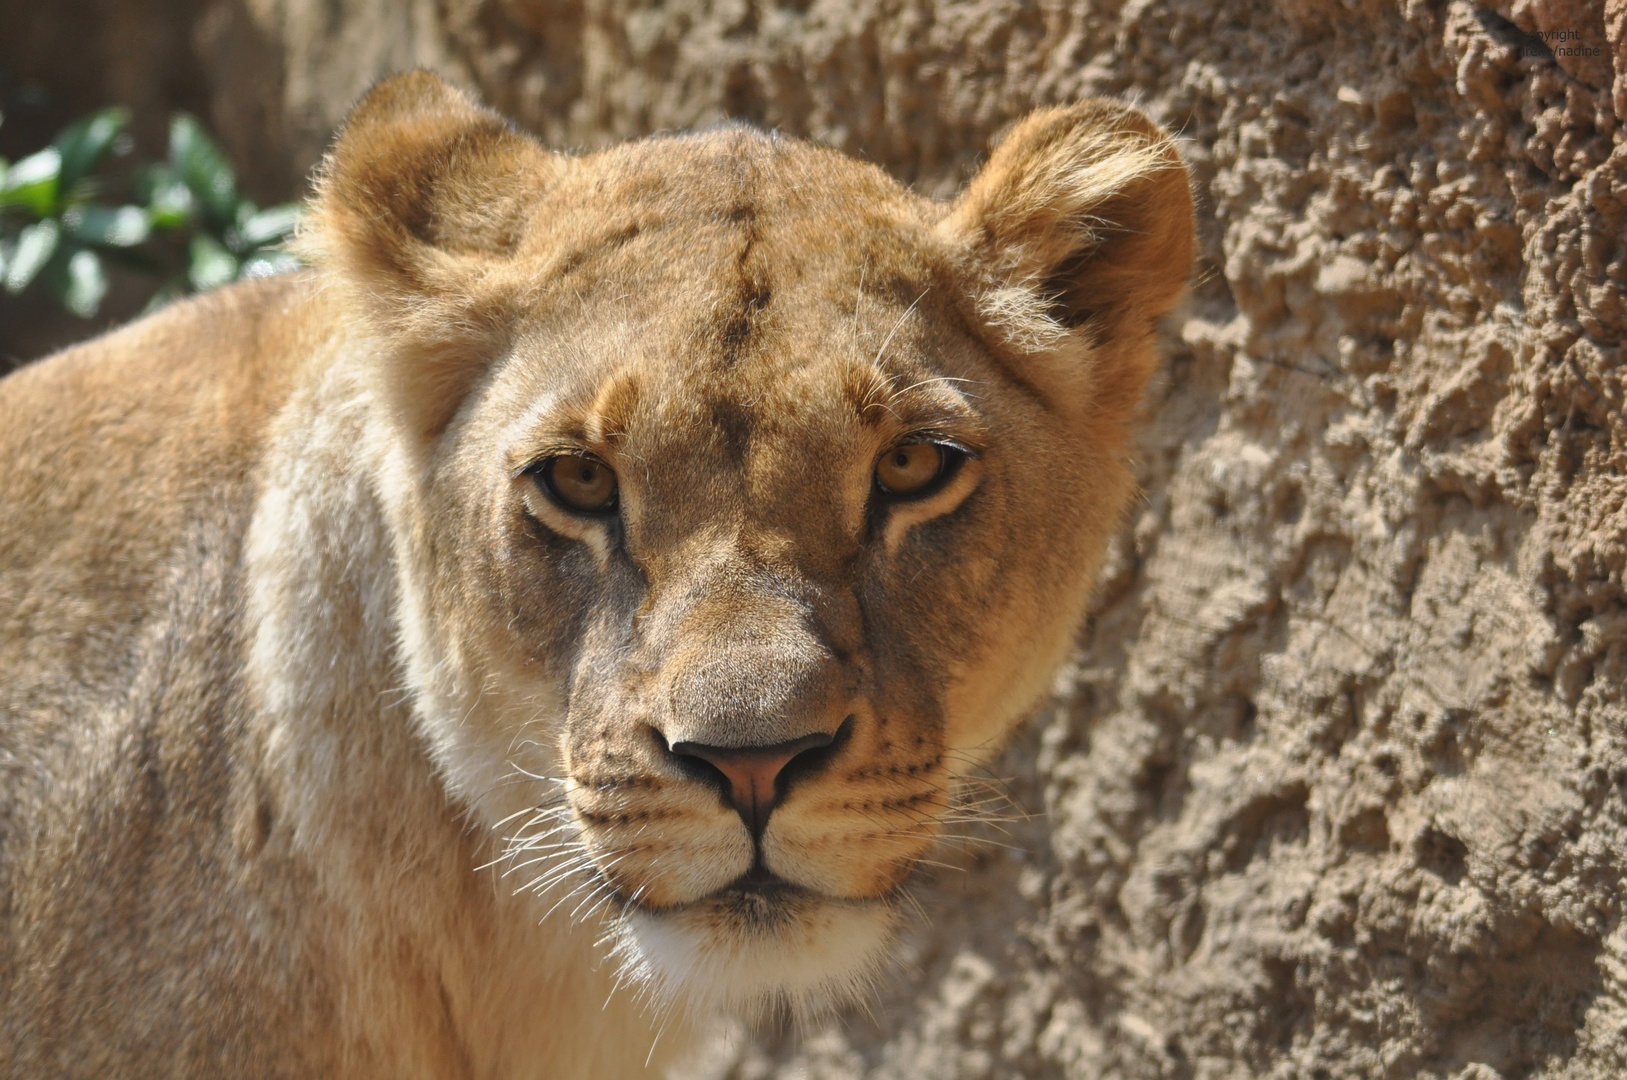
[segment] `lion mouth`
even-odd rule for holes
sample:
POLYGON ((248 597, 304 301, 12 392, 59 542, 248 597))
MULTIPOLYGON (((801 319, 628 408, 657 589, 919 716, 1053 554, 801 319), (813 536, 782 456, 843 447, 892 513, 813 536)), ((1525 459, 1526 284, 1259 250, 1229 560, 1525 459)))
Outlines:
POLYGON ((795 884, 776 874, 759 861, 746 873, 717 892, 721 894, 753 895, 764 898, 772 898, 782 894, 812 895, 812 891, 795 884))
POLYGON ((736 879, 708 894, 683 903, 662 907, 640 904, 634 899, 623 899, 627 908, 644 910, 653 915, 665 915, 704 908, 740 924, 745 928, 754 927, 769 929, 794 921, 807 906, 832 898, 782 878, 759 863, 736 879))
POLYGON ((793 921, 806 902, 819 899, 818 894, 788 881, 759 865, 707 898, 722 914, 732 917, 747 927, 771 928, 793 921))

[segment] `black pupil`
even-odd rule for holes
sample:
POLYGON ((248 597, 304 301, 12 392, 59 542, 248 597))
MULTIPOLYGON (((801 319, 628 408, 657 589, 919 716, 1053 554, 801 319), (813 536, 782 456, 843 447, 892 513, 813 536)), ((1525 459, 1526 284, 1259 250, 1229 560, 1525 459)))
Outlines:
POLYGON ((591 484, 595 480, 597 472, 596 466, 591 463, 585 463, 581 466, 580 475, 580 480, 585 484, 591 484))
POLYGON ((909 465, 910 459, 907 452, 900 450, 895 457, 895 465, 900 468, 905 468, 909 465))

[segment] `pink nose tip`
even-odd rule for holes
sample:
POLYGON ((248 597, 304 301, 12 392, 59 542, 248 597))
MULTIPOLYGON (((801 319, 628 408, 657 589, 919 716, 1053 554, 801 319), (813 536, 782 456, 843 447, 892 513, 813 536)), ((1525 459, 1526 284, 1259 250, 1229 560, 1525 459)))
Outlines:
POLYGON ((791 761, 807 751, 829 746, 835 737, 825 733, 814 733, 800 738, 768 746, 724 747, 681 741, 670 746, 674 755, 696 758, 711 765, 728 781, 730 802, 753 832, 760 830, 778 800, 777 780, 791 761))

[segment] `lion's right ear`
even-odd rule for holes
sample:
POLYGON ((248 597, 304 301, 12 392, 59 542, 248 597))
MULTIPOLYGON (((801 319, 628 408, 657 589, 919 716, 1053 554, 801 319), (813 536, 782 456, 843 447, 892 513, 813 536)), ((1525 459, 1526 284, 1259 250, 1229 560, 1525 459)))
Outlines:
POLYGON ((1021 372, 1060 400, 1127 417, 1153 364, 1151 344, 1156 324, 1185 290, 1194 252, 1193 204, 1187 172, 1171 137, 1138 109, 1097 100, 1035 112, 1008 135, 941 221, 938 230, 962 251, 976 278, 977 314, 989 333, 1014 352, 1021 372))
POLYGON ((430 72, 416 71, 386 79, 369 92, 350 113, 320 170, 316 195, 296 248, 325 271, 374 332, 401 342, 383 379, 414 428, 427 437, 439 432, 511 323, 524 275, 504 273, 524 243, 532 209, 563 168, 562 160, 430 72))

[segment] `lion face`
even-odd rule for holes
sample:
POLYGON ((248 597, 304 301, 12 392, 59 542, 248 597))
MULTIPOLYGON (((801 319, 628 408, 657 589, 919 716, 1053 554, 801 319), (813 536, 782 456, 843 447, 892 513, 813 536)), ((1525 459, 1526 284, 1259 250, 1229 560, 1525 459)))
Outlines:
POLYGON ((623 959, 654 993, 749 1009, 778 999, 809 1008, 854 994, 886 950, 900 893, 953 810, 959 779, 988 759, 1043 691, 1081 615, 1095 568, 1130 487, 1120 457, 1126 424, 1149 367, 1151 326, 1177 295, 1191 251, 1185 176, 1162 134, 1137 113, 1099 105, 1039 115, 1017 131, 953 208, 919 200, 875 170, 812 147, 739 128, 640 143, 578 160, 549 155, 426 75, 388 82, 360 106, 329 162, 313 249, 370 313, 358 326, 391 467, 380 481, 398 538, 403 649, 424 736, 452 792, 497 832, 496 865, 553 909, 609 918, 623 959))
MULTIPOLYGON (((464 538, 444 573, 489 607, 471 654, 506 659, 501 684, 518 693, 542 680, 557 687, 556 762, 577 840, 629 921, 641 954, 674 968, 723 967, 709 980, 745 1000, 795 979, 808 992, 851 978, 886 939, 893 898, 950 807, 954 779, 1000 738, 1012 715, 966 715, 966 686, 982 688, 1014 714, 1034 691, 1015 684, 1040 642, 1011 619, 1018 567, 1078 594, 1067 568, 1026 554, 1013 512, 1042 513, 1046 493, 1022 475, 1070 472, 1038 439, 991 439, 992 430, 1043 430, 1052 424, 1031 399, 985 392, 1008 379, 931 295, 930 275, 895 276, 890 295, 859 291, 867 263, 860 237, 841 238, 826 260, 759 239, 746 257, 750 306, 734 302, 747 237, 704 203, 678 228, 716 253, 692 282, 650 269, 664 240, 656 229, 608 257, 605 276, 637 295, 608 334, 592 315, 527 333, 460 435, 457 502, 481 490, 480 529, 464 538)), ((1050 554, 1081 558, 1075 533, 1062 523, 1050 554)), ((885 248, 867 261, 887 271, 885 248)))

